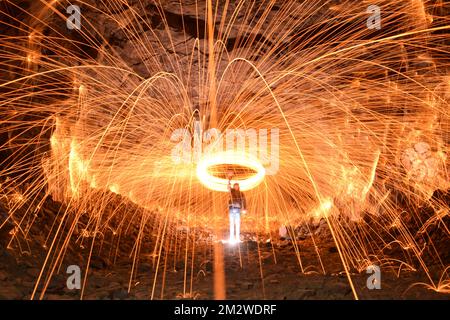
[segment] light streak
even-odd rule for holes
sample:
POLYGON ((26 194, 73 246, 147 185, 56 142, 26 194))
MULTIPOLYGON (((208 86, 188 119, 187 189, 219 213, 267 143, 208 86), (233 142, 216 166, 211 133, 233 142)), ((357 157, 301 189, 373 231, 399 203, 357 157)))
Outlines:
POLYGON ((265 169, 256 157, 254 157, 244 152, 234 151, 225 151, 225 152, 209 154, 204 156, 197 165, 197 171, 196 169, 197 176, 203 185, 212 190, 222 192, 228 192, 228 179, 217 177, 210 173, 210 167, 218 165, 236 165, 249 168, 255 171, 255 174, 243 180, 232 179, 230 184, 239 183, 241 191, 247 191, 255 188, 264 180, 265 174, 265 169))

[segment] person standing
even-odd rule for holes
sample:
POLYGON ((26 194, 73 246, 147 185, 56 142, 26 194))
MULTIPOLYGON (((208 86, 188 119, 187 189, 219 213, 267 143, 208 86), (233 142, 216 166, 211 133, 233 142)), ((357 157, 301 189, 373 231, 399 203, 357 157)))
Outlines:
POLYGON ((247 212, 246 207, 246 199, 244 193, 240 191, 240 187, 238 183, 234 183, 233 187, 231 187, 231 176, 229 176, 228 185, 228 189, 230 193, 229 208, 230 230, 230 242, 240 242, 240 226, 241 214, 245 214, 247 212))

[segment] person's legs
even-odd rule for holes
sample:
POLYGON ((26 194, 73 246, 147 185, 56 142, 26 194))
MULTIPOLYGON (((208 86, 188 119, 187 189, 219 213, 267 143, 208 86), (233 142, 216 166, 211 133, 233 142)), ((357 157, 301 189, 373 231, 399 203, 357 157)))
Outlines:
POLYGON ((231 207, 229 211, 230 229, 230 234, 229 238, 231 242, 232 241, 234 240, 234 228, 235 224, 234 217, 234 209, 232 208, 231 207))
POLYGON ((240 241, 240 210, 238 210, 235 215, 235 220, 234 218, 236 225, 236 241, 240 241))

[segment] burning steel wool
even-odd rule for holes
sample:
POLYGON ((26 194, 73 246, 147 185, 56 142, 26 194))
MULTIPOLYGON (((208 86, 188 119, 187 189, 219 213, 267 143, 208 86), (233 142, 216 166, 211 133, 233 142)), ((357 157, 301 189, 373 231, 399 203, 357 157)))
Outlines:
POLYGON ((292 247, 293 263, 301 275, 333 273, 318 230, 328 233, 338 264, 355 300, 365 294, 355 278, 373 264, 399 277, 405 272, 423 273, 425 279, 408 290, 424 287, 447 296, 450 292, 449 225, 450 72, 450 6, 443 0, 391 1, 358 1, 192 0, 28 1, 1 1, 0 71, 0 213, 0 228, 8 231, 7 249, 19 255, 30 254, 30 242, 37 241, 44 254, 28 298, 43 299, 71 255, 81 255, 84 265, 80 299, 87 293, 92 263, 99 255, 114 261, 123 253, 131 262, 126 288, 129 294, 136 286, 140 263, 150 256, 152 274, 145 299, 163 298, 169 270, 184 269, 181 298, 196 298, 195 282, 206 269, 195 262, 200 255, 211 262, 215 298, 227 298, 227 248, 220 241, 228 236, 228 182, 238 182, 247 199, 248 213, 241 218, 244 242, 231 250, 239 250, 250 239, 257 244, 257 255, 251 260, 264 283, 263 246, 269 244, 276 263, 280 226, 292 247), (303 253, 311 248, 311 259, 306 259, 303 253), (49 215, 48 203, 56 207, 49 215))

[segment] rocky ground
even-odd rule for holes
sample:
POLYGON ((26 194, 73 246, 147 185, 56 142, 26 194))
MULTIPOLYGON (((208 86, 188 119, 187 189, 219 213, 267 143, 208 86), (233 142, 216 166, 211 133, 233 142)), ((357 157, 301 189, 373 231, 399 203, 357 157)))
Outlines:
MULTIPOLYGON (((103 213, 109 224, 91 247, 92 233, 82 229, 91 217, 88 213, 78 221, 78 226, 64 249, 50 251, 63 254, 64 258, 55 264, 55 255, 50 255, 35 294, 34 299, 131 299, 214 299, 214 237, 205 228, 191 228, 188 234, 186 228, 180 225, 176 228, 168 227, 164 244, 158 239, 159 221, 156 214, 151 213, 147 225, 143 230, 139 254, 133 255, 139 224, 133 223, 141 220, 135 217, 139 208, 118 195, 112 194, 103 213), (67 267, 75 264, 81 268, 81 284, 86 280, 84 290, 70 290, 67 286, 67 267), (43 286, 51 266, 55 266, 43 296, 43 286), (121 219, 116 222, 114 214, 121 219), (121 229, 116 224, 126 226, 121 229)), ((227 299, 354 299, 353 294, 336 246, 324 219, 317 223, 297 226, 286 236, 295 236, 296 241, 279 239, 275 233, 270 241, 265 236, 248 233, 243 234, 243 241, 238 246, 217 242, 223 248, 227 299)), ((366 239, 373 239, 362 250, 381 248, 383 244, 377 243, 377 238, 387 242, 392 236, 400 239, 404 232, 415 236, 414 242, 423 247, 420 255, 428 271, 428 276, 410 249, 401 247, 397 242, 384 247, 376 260, 381 267, 381 289, 369 290, 367 286, 368 275, 365 268, 351 268, 350 275, 359 299, 449 299, 448 286, 448 277, 439 282, 446 266, 450 266, 450 256, 448 230, 450 219, 448 215, 437 216, 431 208, 422 207, 415 219, 399 216, 402 221, 403 229, 379 227, 388 223, 380 217, 364 216, 364 226, 373 232, 365 234, 366 239), (429 276, 448 293, 440 293, 427 287, 430 283, 429 276)), ((67 211, 65 206, 49 197, 43 199, 33 212, 24 200, 19 207, 10 190, 7 196, 0 196, 0 299, 30 299, 48 254, 56 228, 60 224, 62 212, 67 211), (15 213, 12 219, 9 215, 11 205, 15 205, 15 213)), ((62 225, 60 232, 61 236, 56 238, 55 245, 59 248, 73 220, 68 219, 68 225, 62 225)), ((433 197, 441 202, 450 203, 450 192, 437 191, 433 197)), ((359 226, 348 222, 345 232, 358 231, 359 226)))
MULTIPOLYGON (((279 241, 275 244, 263 241, 259 242, 247 240, 236 246, 224 245, 227 299, 353 299, 353 295, 335 247, 330 243, 318 243, 326 273, 322 274, 311 239, 306 239, 295 243, 300 252, 302 267, 297 258, 294 242, 288 241, 279 241)), ((114 264, 105 258, 93 255, 83 299, 93 300, 124 299, 150 299, 153 295, 153 299, 210 299, 214 298, 213 285, 212 247, 200 244, 196 248, 196 255, 191 273, 192 261, 189 256, 187 265, 184 260, 184 253, 177 258, 170 253, 166 259, 175 263, 165 261, 163 255, 157 271, 155 256, 144 255, 141 259, 128 292, 132 267, 132 259, 125 257, 118 258, 114 264), (154 292, 153 287, 156 270, 157 273, 154 292)), ((0 299, 30 299, 35 284, 45 257, 45 250, 31 244, 31 253, 19 254, 17 249, 12 250, 4 248, 10 236, 3 228, 1 235, 0 256, 0 299)), ((381 290, 369 290, 366 285, 368 275, 364 272, 351 274, 359 299, 450 299, 449 295, 435 292, 415 283, 428 282, 425 273, 403 270, 397 278, 396 271, 382 267, 381 290)), ((65 271, 69 264, 83 264, 83 254, 89 249, 80 249, 80 255, 69 254, 60 269, 56 271, 43 298, 52 300, 67 299, 80 299, 81 294, 80 290, 68 290, 66 283, 69 276, 65 271)), ((431 267, 431 274, 437 275, 431 267)))

